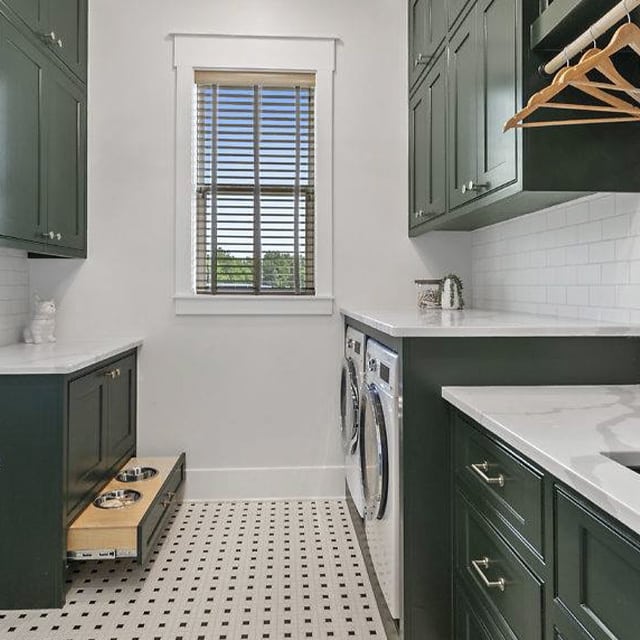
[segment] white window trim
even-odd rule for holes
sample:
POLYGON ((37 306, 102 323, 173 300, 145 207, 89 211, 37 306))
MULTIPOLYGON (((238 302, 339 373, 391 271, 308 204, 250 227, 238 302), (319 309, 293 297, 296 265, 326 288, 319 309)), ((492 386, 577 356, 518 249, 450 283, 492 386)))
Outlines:
POLYGON ((333 311, 332 223, 333 193, 333 76, 335 68, 335 37, 285 37, 219 34, 172 34, 174 42, 174 66, 176 70, 176 140, 175 297, 175 314, 181 315, 331 315, 333 311), (194 69, 306 72, 316 74, 315 98, 316 102, 315 132, 316 146, 315 169, 315 260, 316 296, 267 296, 197 295, 195 287, 195 255, 194 192, 192 161, 194 152, 192 132, 194 69))

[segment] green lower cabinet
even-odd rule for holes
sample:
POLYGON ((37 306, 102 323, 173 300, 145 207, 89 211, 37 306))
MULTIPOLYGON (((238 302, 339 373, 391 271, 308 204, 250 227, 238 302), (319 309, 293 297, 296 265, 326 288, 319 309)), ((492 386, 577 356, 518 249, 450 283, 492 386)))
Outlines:
POLYGON ((559 488, 556 492, 555 552, 557 581, 555 592, 556 606, 562 606, 597 640, 636 640, 640 635, 640 543, 629 540, 613 527, 599 518, 590 508, 559 488))
POLYGON ((454 456, 455 513, 454 518, 454 579, 456 595, 454 618, 456 640, 481 640, 497 637, 518 640, 638 640, 640 633, 640 538, 525 458, 516 450, 487 432, 468 417, 455 412, 452 418, 456 433, 454 456), (522 542, 534 540, 542 529, 546 550, 544 558, 522 542), (499 632, 487 635, 487 630, 492 623, 499 632), (469 599, 480 606, 469 607, 469 599))
POLYGON ((504 640, 504 636, 498 631, 488 615, 483 608, 476 603, 472 603, 468 596, 461 587, 456 588, 455 603, 454 640, 504 640))
POLYGON ((456 574, 464 585, 490 612, 492 620, 510 636, 523 640, 541 640, 543 636, 543 620, 544 584, 526 565, 482 515, 474 508, 463 494, 457 491, 455 513, 456 545, 455 549, 456 565, 456 574))
POLYGON ((63 606, 65 589, 66 535, 68 526, 111 478, 124 459, 134 455, 136 446, 135 404, 136 354, 131 352, 70 375, 0 375, 1 428, 0 433, 0 484, 3 488, 0 498, 0 541, 4 552, 0 581, 0 609, 53 608, 63 606))

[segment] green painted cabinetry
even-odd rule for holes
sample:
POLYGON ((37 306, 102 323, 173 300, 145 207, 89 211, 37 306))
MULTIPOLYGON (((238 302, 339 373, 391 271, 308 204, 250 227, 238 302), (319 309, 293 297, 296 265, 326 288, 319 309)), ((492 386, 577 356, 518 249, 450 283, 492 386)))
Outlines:
POLYGON ((453 426, 455 432, 454 459, 455 510, 454 515, 454 577, 456 593, 470 595, 457 598, 454 622, 456 640, 483 638, 484 630, 492 625, 500 632, 494 636, 520 640, 636 640, 640 626, 640 538, 535 465, 472 421, 454 411, 453 426), (469 614, 468 596, 480 604, 480 613, 469 614))
POLYGON ((0 375, 0 402, 2 409, 0 436, 0 472, 1 500, 0 537, 4 561, 0 573, 0 609, 61 607, 64 601, 67 527, 128 458, 136 453, 136 353, 130 352, 69 375, 0 375))
MULTIPOLYGON (((434 229, 474 229, 582 196, 591 191, 640 192, 640 164, 633 141, 633 126, 618 123, 594 126, 550 127, 503 131, 504 122, 526 103, 531 95, 550 82, 538 73, 539 66, 553 56, 553 52, 531 48, 530 24, 538 17, 540 3, 521 0, 449 0, 447 7, 447 31, 444 41, 446 46, 448 97, 446 108, 447 137, 439 156, 447 161, 446 183, 447 197, 445 214, 415 224, 415 208, 409 208, 409 234, 413 236, 434 229), (600 170, 605 163, 608 171, 600 170)), ((409 54, 423 45, 410 20, 416 4, 410 2, 409 54)), ((622 71, 634 81, 640 82, 639 68, 622 60, 619 64, 622 71)), ((592 19, 584 24, 583 29, 600 17, 598 3, 591 3, 592 19)), ((423 170, 413 164, 420 152, 409 155, 410 175, 423 170)), ((410 73, 410 110, 418 91, 410 73)), ((535 117, 559 118, 558 114, 545 110, 535 117)), ((409 144, 417 146, 424 143, 417 138, 409 144)), ((564 111, 560 116, 567 117, 572 113, 564 111)), ((414 129, 410 128, 409 135, 413 139, 414 129)), ((410 66, 416 61, 410 57, 410 66)))
POLYGON ((446 34, 446 5, 445 0, 409 0, 408 10, 409 16, 409 85, 413 87, 425 71, 433 64, 436 58, 436 53, 444 42, 446 34))
POLYGON ((0 2, 0 91, 3 107, 0 111, 0 243, 43 255, 84 257, 86 253, 86 84, 86 0, 56 0, 24 3, 14 0, 6 6, 0 2), (45 37, 51 17, 57 15, 69 37, 51 44, 45 37))
POLYGON ((410 103, 410 186, 410 224, 412 228, 446 212, 446 168, 445 147, 446 123, 445 119, 446 109, 446 55, 442 54, 428 72, 420 84, 410 103))

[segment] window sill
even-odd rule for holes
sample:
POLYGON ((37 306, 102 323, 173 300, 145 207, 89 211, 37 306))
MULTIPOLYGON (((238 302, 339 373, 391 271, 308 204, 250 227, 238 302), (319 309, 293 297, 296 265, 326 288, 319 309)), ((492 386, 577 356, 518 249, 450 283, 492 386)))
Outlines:
POLYGON ((236 296, 222 295, 216 296, 187 294, 174 296, 175 308, 176 315, 285 315, 297 316, 320 315, 333 315, 333 297, 313 296, 236 296))

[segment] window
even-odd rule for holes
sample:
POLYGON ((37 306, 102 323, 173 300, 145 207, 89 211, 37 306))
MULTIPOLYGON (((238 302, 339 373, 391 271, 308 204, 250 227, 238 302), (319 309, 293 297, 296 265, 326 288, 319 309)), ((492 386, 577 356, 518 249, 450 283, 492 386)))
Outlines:
POLYGON ((196 226, 196 290, 198 294, 315 295, 314 264, 314 96, 315 76, 310 74, 195 71, 195 81, 197 94, 195 178, 196 226))
POLYGON ((173 61, 176 72, 175 309, 177 315, 329 315, 333 313, 332 224, 333 186, 333 83, 336 38, 329 37, 292 37, 194 33, 172 35, 174 43, 173 61), (282 133, 278 150, 276 131, 282 133))

